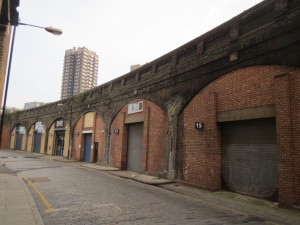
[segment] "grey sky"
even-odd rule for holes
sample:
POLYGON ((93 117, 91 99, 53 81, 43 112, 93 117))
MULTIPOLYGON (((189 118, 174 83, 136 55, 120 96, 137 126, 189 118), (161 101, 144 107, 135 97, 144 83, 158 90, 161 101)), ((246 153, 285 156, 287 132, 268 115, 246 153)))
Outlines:
POLYGON ((53 26, 63 30, 63 35, 55 36, 40 29, 24 26, 18 26, 16 35, 10 82, 7 102, 7 106, 23 108, 25 102, 39 101, 44 102, 59 101, 60 93, 64 55, 65 50, 75 47, 86 47, 99 55, 99 64, 98 85, 107 82, 128 72, 132 64, 142 64, 149 62, 199 36, 262 1, 261 0, 137 0, 20 0, 19 11, 21 22, 43 26, 53 26))

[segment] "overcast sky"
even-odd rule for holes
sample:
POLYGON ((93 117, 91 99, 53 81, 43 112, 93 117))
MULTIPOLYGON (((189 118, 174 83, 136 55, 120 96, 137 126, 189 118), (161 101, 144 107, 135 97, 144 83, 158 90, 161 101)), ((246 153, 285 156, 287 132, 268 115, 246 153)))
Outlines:
POLYGON ((86 47, 99 55, 99 64, 98 85, 102 84, 129 72, 131 65, 149 62, 201 35, 258 3, 263 0, 20 0, 19 14, 21 22, 47 27, 51 26, 63 29, 63 35, 55 36, 41 29, 21 25, 17 27, 15 41, 10 81, 6 106, 15 107, 22 109, 25 102, 49 102, 58 101, 60 97, 64 56, 65 50, 75 47, 86 47))

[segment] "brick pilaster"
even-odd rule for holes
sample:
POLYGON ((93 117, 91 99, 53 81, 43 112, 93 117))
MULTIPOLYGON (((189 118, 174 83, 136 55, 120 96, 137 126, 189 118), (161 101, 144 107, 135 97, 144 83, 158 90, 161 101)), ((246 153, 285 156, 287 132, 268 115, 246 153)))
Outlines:
POLYGON ((289 76, 290 75, 286 74, 275 76, 273 90, 273 95, 276 111, 276 123, 278 162, 278 189, 279 194, 278 199, 280 204, 285 205, 289 205, 293 204, 294 200, 293 177, 293 158, 292 151, 293 153, 292 127, 292 123, 290 103, 290 92, 289 76))

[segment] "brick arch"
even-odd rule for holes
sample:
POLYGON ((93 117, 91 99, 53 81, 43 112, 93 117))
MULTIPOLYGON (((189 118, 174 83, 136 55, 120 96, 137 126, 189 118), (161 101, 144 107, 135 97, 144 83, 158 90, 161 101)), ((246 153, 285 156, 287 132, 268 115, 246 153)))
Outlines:
MULTIPOLYGON (((17 131, 15 130, 17 126, 22 125, 24 126, 27 133, 29 133, 27 131, 28 129, 26 125, 24 123, 20 122, 18 122, 14 123, 11 127, 11 128, 9 132, 10 140, 11 141, 12 136, 13 132, 17 131)), ((10 143, 9 145, 11 145, 10 143)))
POLYGON ((29 152, 33 151, 35 140, 36 142, 35 137, 36 137, 34 133, 35 131, 34 127, 37 121, 38 122, 42 122, 44 125, 44 132, 42 135, 41 142, 41 146, 39 152, 41 153, 45 153, 45 148, 47 140, 48 132, 47 127, 45 123, 44 119, 40 118, 38 119, 33 120, 35 121, 31 121, 30 125, 28 126, 27 131, 28 135, 27 136, 27 143, 26 150, 29 152))
POLYGON ((104 163, 104 150, 105 146, 106 126, 102 116, 96 111, 92 109, 89 110, 86 110, 82 113, 81 114, 76 121, 73 126, 73 133, 74 131, 73 140, 73 146, 72 144, 73 152, 73 158, 77 160, 82 161, 84 158, 84 136, 83 132, 87 130, 91 130, 92 132, 92 140, 93 146, 94 148, 92 152, 91 158, 93 161, 96 153, 95 150, 95 145, 98 145, 97 158, 96 160, 101 163, 104 163), (84 127, 84 116, 89 113, 94 113, 93 117, 92 126, 90 127, 84 127))
MULTIPOLYGON (((78 124, 84 122, 82 121, 85 115, 89 113, 97 113, 95 114, 99 115, 98 112, 97 112, 93 110, 86 110, 82 112, 81 111, 80 115, 75 117, 76 118, 72 120, 72 129, 75 130, 75 128, 78 128, 78 124)), ((79 129, 82 130, 82 128, 79 129)))
POLYGON ((123 108, 125 106, 132 102, 140 100, 144 100, 147 101, 152 102, 156 105, 163 109, 165 112, 165 108, 167 107, 164 106, 165 102, 163 102, 159 96, 146 94, 142 94, 137 96, 131 97, 127 97, 123 100, 119 101, 116 101, 112 102, 102 109, 96 111, 104 118, 104 119, 107 124, 110 125, 118 114, 123 108))
MULTIPOLYGON (((262 109, 262 107, 268 107, 273 108, 273 112, 276 119, 276 129, 278 153, 279 198, 279 202, 289 204, 295 200, 299 201, 300 197, 300 191, 296 184, 300 179, 300 167, 295 165, 300 165, 299 151, 292 144, 300 145, 300 135, 297 131, 297 127, 300 123, 300 68, 275 65, 262 65, 237 69, 222 76, 210 83, 192 98, 184 108, 180 114, 179 124, 180 128, 179 136, 182 136, 179 146, 180 154, 180 166, 179 171, 181 179, 208 189, 217 190, 221 188, 221 156, 220 129, 218 122, 222 121, 224 116, 228 116, 228 112, 239 113, 251 109, 262 109), (204 122, 204 130, 200 132, 194 128, 195 121, 204 122), (289 160, 285 160, 287 155, 289 160), (294 168, 289 167, 292 164, 294 168)), ((254 118, 241 118, 244 119, 255 119, 254 118)))
MULTIPOLYGON (((54 117, 46 121, 48 122, 45 124, 46 128, 46 136, 45 149, 45 153, 49 155, 50 155, 54 154, 55 148, 55 128, 55 122, 60 119, 63 119, 65 122, 64 128, 66 128, 67 124, 65 123, 68 121, 66 116, 62 115, 61 115, 54 117)), ((67 155, 65 152, 64 155, 67 155)))
MULTIPOLYGON (((45 120, 43 118, 37 119, 36 119, 32 121, 31 120, 29 124, 31 124, 27 127, 31 128, 36 122, 42 122, 45 126, 46 124, 45 125, 45 120)), ((46 125, 45 127, 46 130, 46 125)))
POLYGON ((90 112, 96 113, 99 116, 103 118, 103 113, 99 110, 96 108, 88 108, 90 109, 85 109, 81 111, 78 112, 74 111, 73 110, 72 117, 72 128, 74 131, 75 127, 85 114, 89 113, 90 112))
MULTIPOLYGON (((18 125, 22 125, 26 127, 26 125, 22 122, 17 122, 15 123, 11 126, 10 134, 18 125)), ((26 128, 26 130, 27 130, 27 129, 26 128)))
MULTIPOLYGON (((22 125, 25 127, 26 134, 24 135, 27 135, 28 134, 27 129, 24 123, 20 122, 18 122, 14 124, 9 132, 9 138, 6 139, 10 141, 9 142, 5 144, 10 147, 8 148, 15 149, 16 147, 16 130, 17 126, 22 125)), ((21 150, 25 150, 25 147, 27 138, 25 138, 27 137, 23 138, 23 142, 25 142, 21 145, 23 145, 23 149, 21 150)), ((6 132, 2 132, 5 134, 6 132)), ((6 126, 2 127, 5 128, 5 127, 6 126)), ((3 131, 5 131, 4 129, 3 131)), ((7 132, 8 133, 8 130, 7 132)))
POLYGON ((144 122, 143 131, 143 148, 144 152, 143 159, 143 163, 144 171, 153 174, 162 176, 166 175, 167 168, 166 137, 167 123, 166 114, 161 107, 150 101, 143 99, 136 99, 128 102, 121 109, 115 117, 111 124, 110 129, 110 162, 112 166, 123 169, 126 169, 127 140, 128 136, 127 127, 129 123, 144 122), (128 104, 131 103, 139 102, 143 100, 143 111, 132 114, 128 114, 128 104), (118 129, 118 133, 113 131, 118 129))
POLYGON ((46 121, 45 126, 46 124, 46 131, 48 132, 51 127, 55 122, 56 121, 59 119, 64 119, 62 120, 67 121, 67 118, 64 116, 58 116, 56 117, 55 117, 50 120, 46 121))

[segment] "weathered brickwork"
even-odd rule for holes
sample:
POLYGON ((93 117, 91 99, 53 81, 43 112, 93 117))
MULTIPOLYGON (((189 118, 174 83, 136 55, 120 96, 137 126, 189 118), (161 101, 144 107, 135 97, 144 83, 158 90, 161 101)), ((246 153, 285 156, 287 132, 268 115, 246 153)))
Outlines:
POLYGON ((299 133, 300 107, 299 103, 300 91, 300 75, 299 70, 295 69, 293 71, 276 76, 274 87, 275 91, 274 95, 274 99, 276 107, 276 113, 277 145, 279 152, 279 156, 278 169, 280 174, 283 174, 279 178, 279 197, 281 198, 281 202, 285 203, 296 202, 300 202, 299 184, 300 180, 299 171, 300 167, 299 146, 299 133))
POLYGON ((9 146, 8 140, 10 140, 10 134, 11 136, 12 132, 10 132, 9 128, 5 126, 4 125, 2 132, 2 139, 7 141, 5 142, 7 143, 3 142, 1 144, 1 148, 3 148, 9 146))
POLYGON ((168 162, 166 147, 166 116, 164 111, 159 107, 153 103, 149 101, 145 101, 145 111, 146 116, 145 118, 144 125, 146 129, 144 133, 145 138, 144 139, 144 144, 147 156, 146 157, 146 171, 151 174, 162 176, 166 176, 167 172, 167 160, 168 162))
MULTIPOLYGON (((82 147, 84 143, 82 139, 83 139, 83 137, 82 135, 78 135, 78 137, 75 133, 75 136, 73 138, 72 149, 73 147, 72 153, 72 157, 73 159, 83 161, 84 155, 84 148, 82 147)), ((77 121, 75 126, 74 128, 74 132, 82 132, 83 128, 83 117, 82 115, 78 121, 77 121)))
POLYGON ((96 120, 94 128, 95 134, 95 136, 94 141, 98 143, 98 162, 104 163, 104 155, 105 139, 106 127, 104 123, 102 118, 97 114, 96 115, 96 120))
MULTIPOLYGON (((276 144, 278 159, 278 199, 281 204, 300 204, 300 100, 299 84, 300 52, 300 1, 288 1, 266 0, 259 4, 195 39, 139 68, 91 90, 67 99, 9 115, 5 119, 4 131, 10 134, 3 136, 2 146, 15 148, 15 145, 10 145, 17 124, 21 124, 28 130, 37 121, 43 121, 49 138, 50 127, 58 117, 63 117, 67 124, 73 124, 73 131, 65 126, 65 136, 66 140, 72 132, 72 157, 77 160, 84 161, 85 130, 92 134, 91 162, 94 162, 95 142, 98 142, 98 163, 127 170, 128 127, 135 123, 143 123, 142 172, 172 179, 181 179, 188 183, 210 190, 220 190, 222 186, 221 177, 222 172, 221 125, 227 119, 234 116, 236 120, 270 117, 276 118, 276 144), (127 104, 143 100, 144 106, 143 111, 128 115, 127 104), (195 122, 204 122, 204 130, 195 130, 195 122), (88 113, 89 127, 84 127, 84 118, 88 113), (89 113, 94 113, 94 121, 89 113), (237 118, 241 115, 245 118, 237 118)), ((26 139, 22 146, 28 149, 26 139)), ((69 151, 66 143, 64 151, 69 151)), ((54 136, 50 139, 55 144, 54 136)))
POLYGON ((299 171, 300 167, 299 158, 299 131, 300 109, 299 105, 300 85, 300 69, 277 66, 256 66, 254 67, 244 68, 224 75, 208 85, 202 90, 190 101, 181 114, 181 123, 183 139, 181 142, 182 165, 181 172, 182 179, 189 182, 211 190, 217 190, 221 188, 221 154, 220 137, 221 133, 220 128, 216 120, 216 114, 220 112, 236 110, 267 105, 275 105, 276 113, 276 126, 278 153, 279 197, 281 203, 288 203, 300 200, 299 189, 299 171), (195 129, 194 124, 197 120, 204 122, 204 129, 199 131, 195 129), (296 190, 292 189, 297 186, 296 190))
POLYGON ((92 134, 92 139, 93 151, 91 151, 91 157, 90 155, 91 161, 89 162, 95 162, 104 163, 104 150, 106 127, 104 123, 102 118, 97 113, 93 113, 92 118, 93 127, 84 127, 84 120, 86 113, 82 115, 76 123, 73 134, 73 146, 72 144, 73 152, 72 157, 73 159, 83 161, 85 152, 84 148, 85 142, 84 132, 87 130, 90 130, 92 134), (95 150, 97 143, 98 145, 97 154, 97 158, 95 158, 95 150))
POLYGON ((110 131, 112 135, 111 138, 109 160, 110 164, 115 167, 123 169, 126 169, 126 162, 127 142, 127 131, 125 128, 125 121, 126 107, 124 107, 118 114, 111 125, 111 131, 110 131), (117 135, 114 131, 119 128, 119 132, 117 135))
POLYGON ((293 75, 287 77, 289 77, 289 82, 290 88, 289 90, 291 107, 290 110, 290 114, 292 119, 291 123, 292 137, 292 147, 293 149, 292 156, 294 168, 293 172, 294 174, 294 184, 296 200, 299 205, 300 203, 300 137, 300 90, 300 82, 299 73, 297 77, 295 74, 297 73, 298 69, 294 69, 293 71, 288 74, 292 74, 293 75))
POLYGON ((110 159, 112 163, 112 165, 118 168, 126 169, 127 163, 126 161, 127 157, 126 158, 128 143, 127 144, 128 136, 127 126, 125 122, 127 118, 133 118, 133 121, 126 123, 128 124, 136 122, 134 117, 138 118, 138 122, 143 122, 144 126, 143 127, 143 167, 145 172, 156 175, 162 176, 166 175, 167 158, 166 145, 166 118, 165 114, 162 109, 153 103, 149 101, 141 100, 137 100, 132 102, 143 101, 144 108, 142 112, 132 114, 128 115, 128 105, 124 106, 117 115, 113 121, 111 127, 111 131, 112 135, 111 140, 111 155, 110 159), (116 129, 120 130, 118 134, 113 131, 116 129))

